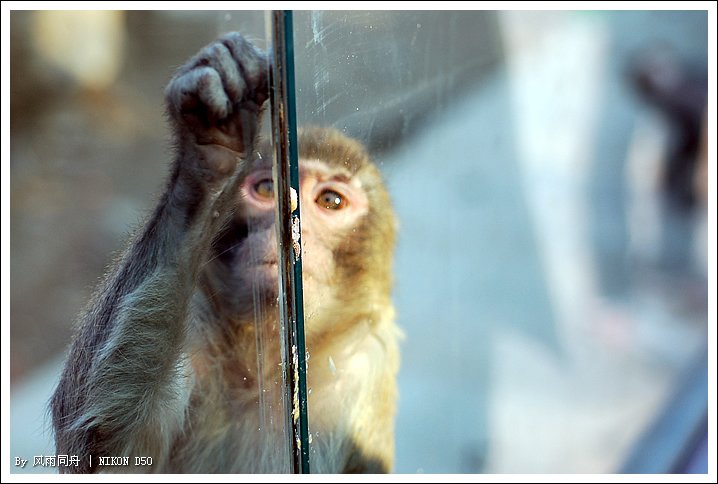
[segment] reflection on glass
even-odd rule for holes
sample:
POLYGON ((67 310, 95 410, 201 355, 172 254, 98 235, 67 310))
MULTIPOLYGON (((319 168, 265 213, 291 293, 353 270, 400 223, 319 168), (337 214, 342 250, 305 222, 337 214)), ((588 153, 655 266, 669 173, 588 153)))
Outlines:
MULTIPOLYGON (((276 235, 276 213, 274 209, 273 153, 275 152, 267 135, 258 145, 240 193, 247 207, 241 207, 241 216, 247 219, 238 226, 229 224, 226 231, 229 248, 218 247, 218 257, 238 257, 260 262, 256 270, 240 277, 251 287, 250 317, 241 323, 234 340, 238 351, 238 360, 233 362, 244 376, 236 396, 228 395, 236 407, 238 426, 230 437, 241 446, 240 452, 243 456, 231 472, 274 473, 292 473, 291 429, 287 427, 286 415, 291 411, 291 402, 287 401, 285 391, 286 379, 284 373, 283 338, 280 317, 276 235), (253 243, 238 245, 232 242, 232 233, 242 232, 240 236, 253 243), (243 391, 248 387, 250 392, 243 391)), ((218 12, 218 36, 226 32, 238 31, 266 52, 271 51, 271 23, 264 12, 218 12)), ((272 120, 268 108, 261 118, 263 133, 271 132, 272 120)), ((232 300, 232 294, 226 294, 227 300, 232 300)))

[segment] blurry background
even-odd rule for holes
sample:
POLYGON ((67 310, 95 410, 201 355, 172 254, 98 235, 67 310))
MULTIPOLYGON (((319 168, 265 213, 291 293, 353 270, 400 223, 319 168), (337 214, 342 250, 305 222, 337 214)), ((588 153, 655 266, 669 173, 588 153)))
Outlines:
MULTIPOLYGON (((618 473, 635 452, 635 445, 661 415, 688 367, 705 356, 708 320, 707 166, 708 16, 706 11, 534 12, 401 12, 298 12, 294 14, 299 124, 335 125, 366 143, 385 174, 401 223, 397 252, 395 301, 405 334, 400 379, 396 471, 402 473, 618 473)), ((158 195, 170 153, 163 108, 163 89, 175 69, 203 46, 227 30, 239 30, 265 48, 264 12, 12 12, 10 78, 11 406, 10 459, 54 454, 43 413, 71 335, 71 324, 129 230, 140 223, 158 195)))

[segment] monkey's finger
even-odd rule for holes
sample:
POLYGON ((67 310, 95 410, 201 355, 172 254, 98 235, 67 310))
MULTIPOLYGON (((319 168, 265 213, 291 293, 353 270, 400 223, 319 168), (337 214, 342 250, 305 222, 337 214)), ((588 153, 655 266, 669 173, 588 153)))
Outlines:
POLYGON ((167 95, 170 107, 179 112, 193 112, 201 110, 206 107, 207 116, 214 121, 226 118, 231 111, 232 104, 223 87, 223 83, 219 74, 215 69, 208 67, 197 67, 173 79, 167 89, 167 95))
POLYGON ((238 66, 248 90, 247 97, 251 97, 259 106, 269 97, 268 86, 268 74, 267 55, 253 44, 238 33, 232 32, 222 37, 220 41, 227 47, 238 66))
POLYGON ((230 51, 223 43, 217 42, 205 48, 201 54, 197 57, 195 69, 204 66, 209 67, 217 71, 227 96, 232 104, 237 104, 241 102, 247 90, 247 86, 243 78, 239 68, 230 51))

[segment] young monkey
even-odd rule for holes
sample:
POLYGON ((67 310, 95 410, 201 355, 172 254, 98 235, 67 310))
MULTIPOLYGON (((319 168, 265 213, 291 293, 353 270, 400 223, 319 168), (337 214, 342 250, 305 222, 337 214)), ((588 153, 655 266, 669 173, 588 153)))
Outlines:
MULTIPOLYGON (((159 204, 110 271, 83 314, 51 406, 58 455, 79 456, 79 466, 60 467, 60 472, 286 472, 282 450, 288 437, 275 423, 285 421, 279 390, 282 381, 278 343, 258 354, 257 341, 278 340, 278 275, 271 159, 267 146, 257 146, 258 127, 269 88, 266 55, 237 33, 228 34, 206 47, 179 70, 166 89, 166 102, 176 145, 176 157, 159 204)), ((308 362, 308 417, 311 436, 310 463, 312 472, 391 472, 394 458, 393 434, 400 335, 390 297, 396 219, 379 173, 360 144, 331 129, 313 128, 300 133, 299 141, 303 271, 308 362)))

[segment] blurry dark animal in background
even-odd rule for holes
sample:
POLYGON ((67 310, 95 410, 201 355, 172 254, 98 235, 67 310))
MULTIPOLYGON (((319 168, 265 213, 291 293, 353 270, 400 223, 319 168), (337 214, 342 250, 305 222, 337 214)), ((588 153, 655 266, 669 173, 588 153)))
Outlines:
POLYGON ((671 124, 673 138, 664 172, 663 184, 668 200, 678 208, 686 210, 691 209, 696 202, 696 195, 701 196, 699 186, 707 181, 698 179, 696 168, 700 161, 702 143, 706 141, 703 133, 705 129, 708 88, 707 66, 695 67, 683 61, 672 51, 660 48, 647 50, 636 55, 629 72, 632 81, 644 99, 662 113, 671 124))

